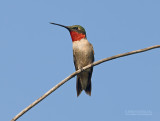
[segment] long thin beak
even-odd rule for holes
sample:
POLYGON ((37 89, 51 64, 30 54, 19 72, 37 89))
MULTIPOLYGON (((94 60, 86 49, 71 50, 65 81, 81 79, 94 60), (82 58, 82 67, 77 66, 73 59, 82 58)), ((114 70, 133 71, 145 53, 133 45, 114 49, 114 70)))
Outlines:
POLYGON ((67 26, 61 25, 62 24, 52 23, 53 22, 49 23, 52 24, 60 26, 65 28, 69 30, 71 29, 67 26))

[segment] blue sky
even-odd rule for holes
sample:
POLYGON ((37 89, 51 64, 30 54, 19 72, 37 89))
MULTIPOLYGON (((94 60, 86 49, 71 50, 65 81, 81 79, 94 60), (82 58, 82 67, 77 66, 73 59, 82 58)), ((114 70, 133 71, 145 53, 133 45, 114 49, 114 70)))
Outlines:
MULTIPOLYGON (((118 54, 151 46, 160 44, 160 1, 156 0, 98 0, 83 0, 79 1, 71 0, 46 0, 29 0, 25 1, 19 0, 4 0, 0 2, 0 34, 0 84, 1 100, 0 107, 1 120, 6 121, 10 120, 18 113, 34 101, 59 82, 69 75, 74 72, 74 68, 72 50, 72 42, 68 31, 63 28, 49 24, 49 22, 54 22, 65 25, 82 25, 85 29, 87 33, 87 39, 93 44, 95 53, 95 61, 118 54)), ((77 99, 76 93, 76 78, 72 79, 57 90, 31 110, 21 117, 18 121, 51 121, 55 120, 62 121, 113 121, 117 120, 122 121, 156 121, 160 120, 160 104, 159 91, 160 79, 159 75, 160 69, 160 49, 155 49, 150 51, 113 60, 94 67, 92 79, 92 96, 90 97, 83 92, 77 99)))

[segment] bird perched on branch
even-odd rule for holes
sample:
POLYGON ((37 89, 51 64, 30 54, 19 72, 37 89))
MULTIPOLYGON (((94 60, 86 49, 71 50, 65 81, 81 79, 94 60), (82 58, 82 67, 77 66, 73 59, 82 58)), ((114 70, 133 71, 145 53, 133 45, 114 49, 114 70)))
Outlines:
MULTIPOLYGON (((66 26, 60 24, 52 23, 50 24, 52 24, 60 26, 66 28, 68 30, 69 30, 72 40, 73 46, 73 54, 75 69, 78 70, 89 64, 93 63, 94 59, 94 52, 92 44, 87 40, 86 33, 85 29, 81 26, 80 25, 66 26)), ((77 75, 76 88, 77 92, 77 96, 79 96, 84 89, 86 93, 87 94, 91 96, 91 80, 93 69, 93 67, 90 68, 84 71, 77 75)))

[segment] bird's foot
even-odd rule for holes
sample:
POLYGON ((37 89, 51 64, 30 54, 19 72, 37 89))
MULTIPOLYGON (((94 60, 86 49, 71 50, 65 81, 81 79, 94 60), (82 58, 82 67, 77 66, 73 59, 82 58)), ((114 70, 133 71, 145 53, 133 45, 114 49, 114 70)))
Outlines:
POLYGON ((85 70, 83 69, 82 67, 80 70, 81 72, 85 70))

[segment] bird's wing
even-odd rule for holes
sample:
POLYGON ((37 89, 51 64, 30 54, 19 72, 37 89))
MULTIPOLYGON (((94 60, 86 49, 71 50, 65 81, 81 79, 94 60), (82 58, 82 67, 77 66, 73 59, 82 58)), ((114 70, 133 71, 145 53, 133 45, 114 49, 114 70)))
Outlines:
POLYGON ((76 60, 77 60, 75 55, 75 51, 73 51, 73 57, 74 61, 75 69, 78 70, 77 63, 76 65, 76 60))
POLYGON ((94 50, 92 44, 90 44, 92 48, 93 56, 92 55, 93 59, 92 57, 92 62, 94 62, 94 53, 95 55, 94 50))

